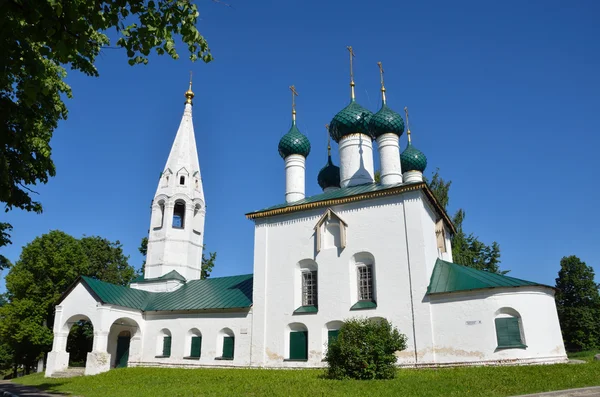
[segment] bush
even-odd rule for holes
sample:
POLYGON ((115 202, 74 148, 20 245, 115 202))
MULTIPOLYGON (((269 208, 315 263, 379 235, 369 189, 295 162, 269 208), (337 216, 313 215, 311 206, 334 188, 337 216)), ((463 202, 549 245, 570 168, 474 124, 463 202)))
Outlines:
POLYGON ((344 379, 348 378, 359 379, 391 379, 395 377, 396 371, 396 359, 395 352, 404 350, 406 346, 406 336, 402 334, 387 320, 378 320, 363 318, 354 318, 345 321, 340 330, 338 337, 329 343, 326 359, 328 363, 327 376, 334 379, 344 379))

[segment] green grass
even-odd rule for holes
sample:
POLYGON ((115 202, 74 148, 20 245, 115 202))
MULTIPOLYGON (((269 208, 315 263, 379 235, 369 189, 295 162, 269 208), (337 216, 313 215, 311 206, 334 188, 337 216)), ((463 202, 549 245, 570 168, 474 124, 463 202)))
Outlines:
POLYGON ((571 359, 585 360, 586 361, 591 362, 593 361, 596 354, 600 354, 600 350, 591 350, 589 351, 585 351, 572 353, 568 353, 568 357, 571 359))
POLYGON ((84 397, 135 396, 238 396, 348 396, 432 396, 507 396, 580 387, 600 385, 600 363, 592 362, 576 365, 570 364, 509 367, 475 367, 432 369, 399 369, 396 379, 388 381, 335 381, 322 378, 323 370, 212 369, 131 368, 112 370, 101 375, 63 379, 44 378, 42 374, 35 374, 16 379, 15 382, 38 387, 48 391, 66 393, 84 397))

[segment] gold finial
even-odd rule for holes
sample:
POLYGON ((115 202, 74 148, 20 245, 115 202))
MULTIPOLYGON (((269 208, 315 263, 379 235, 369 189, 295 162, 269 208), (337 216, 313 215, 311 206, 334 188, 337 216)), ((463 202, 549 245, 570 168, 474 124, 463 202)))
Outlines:
POLYGON ((411 141, 411 133, 409 125, 409 120, 408 109, 406 106, 404 107, 406 122, 407 130, 407 134, 408 142, 410 145, 411 141))
POLYGON ((349 51, 350 55, 350 77, 351 95, 351 99, 354 100, 355 98, 355 85, 353 77, 353 59, 355 55, 351 46, 347 46, 347 50, 349 51))
POLYGON ((189 87, 187 91, 185 92, 186 102, 188 104, 192 104, 192 99, 194 98, 194 94, 192 90, 192 71, 190 71, 190 78, 189 87))
POLYGON ((296 90, 294 85, 293 85, 288 88, 291 90, 292 94, 292 120, 294 124, 296 120, 295 97, 299 95, 298 94, 296 90))
POLYGON ((384 84, 384 70, 381 62, 378 62, 377 64, 379 68, 380 74, 381 86, 382 98, 383 104, 386 104, 386 90, 384 84))
POLYGON ((330 145, 331 138, 329 132, 329 124, 326 124, 325 126, 327 131, 328 143, 327 147, 328 151, 328 159, 332 158, 331 157, 331 143, 330 145))

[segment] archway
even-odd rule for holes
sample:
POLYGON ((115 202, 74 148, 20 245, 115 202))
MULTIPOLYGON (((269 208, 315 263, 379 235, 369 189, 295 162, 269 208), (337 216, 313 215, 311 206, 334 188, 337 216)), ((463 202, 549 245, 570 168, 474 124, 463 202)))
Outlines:
POLYGON ((68 334, 66 344, 66 352, 69 354, 68 359, 68 367, 77 367, 82 368, 86 366, 88 353, 92 351, 94 339, 94 328, 92 323, 88 317, 84 315, 76 315, 69 318, 65 323, 63 327, 63 331, 68 334))
POLYGON ((110 355, 110 368, 123 368, 128 366, 129 362, 137 361, 141 353, 141 331, 136 321, 129 318, 119 318, 111 325, 108 337, 107 351, 110 355))

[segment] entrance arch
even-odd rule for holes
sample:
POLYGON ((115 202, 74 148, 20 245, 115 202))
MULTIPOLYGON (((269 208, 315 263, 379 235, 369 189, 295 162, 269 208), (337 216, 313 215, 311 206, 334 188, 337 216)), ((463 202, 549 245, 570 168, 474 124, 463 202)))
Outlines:
POLYGON ((115 320, 111 325, 108 337, 108 343, 107 350, 111 357, 110 364, 110 368, 123 368, 128 366, 130 361, 138 361, 141 354, 141 331, 137 322, 130 318, 125 317, 115 320))

